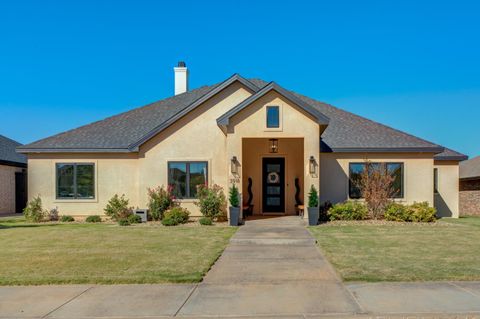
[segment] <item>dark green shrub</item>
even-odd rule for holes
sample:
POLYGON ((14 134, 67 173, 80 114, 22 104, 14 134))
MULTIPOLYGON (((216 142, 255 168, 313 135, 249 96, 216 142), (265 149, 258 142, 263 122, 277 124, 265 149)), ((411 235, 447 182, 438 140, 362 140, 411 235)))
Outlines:
POLYGON ((117 221, 120 219, 124 219, 131 215, 132 214, 132 210, 133 209, 128 206, 129 202, 129 200, 125 198, 125 195, 119 196, 116 193, 108 202, 106 208, 104 209, 105 215, 109 216, 112 220, 117 221))
POLYGON ((355 201, 346 201, 346 202, 333 205, 333 207, 329 209, 328 214, 330 221, 339 220, 362 220, 367 219, 368 215, 368 211, 367 207, 363 204, 359 202, 355 201))
POLYGON ((319 206, 319 222, 325 222, 329 221, 328 211, 333 206, 331 202, 330 201, 326 201, 326 202, 319 206))
POLYGON ((172 218, 170 218, 164 217, 161 222, 164 226, 175 226, 179 224, 178 221, 172 218))
POLYGON ((163 186, 152 189, 149 188, 148 191, 149 203, 148 201, 149 214, 150 218, 154 220, 161 220, 165 212, 169 209, 173 207, 175 203, 173 194, 172 193, 172 188, 168 187, 166 190, 163 186))
POLYGON ((131 224, 135 224, 142 223, 142 219, 141 216, 133 214, 131 214, 127 219, 131 224))
POLYGON ((60 221, 63 222, 73 222, 76 220, 71 216, 68 215, 64 215, 60 217, 60 221))
POLYGON ((118 224, 121 226, 127 226, 131 225, 131 224, 128 218, 122 218, 118 220, 118 224))
POLYGON ((226 198, 222 188, 218 185, 214 185, 210 187, 206 185, 197 185, 197 198, 200 200, 196 204, 200 209, 203 216, 208 217, 215 219, 221 216, 226 216, 226 198))
POLYGON ((318 192, 313 184, 311 187, 308 196, 308 207, 318 207, 318 192))
POLYGON ((173 208, 166 212, 163 219, 169 219, 173 220, 176 224, 183 224, 188 222, 189 218, 189 212, 187 209, 180 207, 173 207, 173 208))
POLYGON ((102 222, 102 220, 100 216, 96 215, 90 215, 92 216, 88 216, 85 220, 85 222, 90 223, 98 223, 102 222))
POLYGON ((213 225, 213 222, 211 218, 207 217, 202 217, 199 219, 199 223, 202 225, 208 226, 213 225))
POLYGON ((434 222, 436 219, 436 209, 429 206, 428 202, 424 202, 420 203, 415 203, 411 205, 405 205, 398 203, 391 203, 387 208, 385 212, 385 219, 389 221, 408 222, 434 222))
POLYGON ((386 208, 384 215, 385 220, 390 221, 396 221, 401 222, 410 221, 410 217, 408 217, 412 214, 410 213, 408 207, 402 204, 393 202, 389 204, 386 208))
POLYGON ((48 215, 48 211, 44 210, 42 206, 42 202, 40 196, 37 196, 30 201, 24 209, 23 211, 25 218, 28 222, 39 222, 44 221, 47 215, 48 215))
POLYGON ((238 189, 234 183, 231 188, 229 190, 229 201, 231 206, 234 207, 239 207, 239 193, 238 189))
POLYGON ((435 208, 429 206, 428 202, 423 202, 419 203, 415 203, 409 207, 412 211, 412 222, 432 222, 436 221, 436 214, 437 212, 435 208))

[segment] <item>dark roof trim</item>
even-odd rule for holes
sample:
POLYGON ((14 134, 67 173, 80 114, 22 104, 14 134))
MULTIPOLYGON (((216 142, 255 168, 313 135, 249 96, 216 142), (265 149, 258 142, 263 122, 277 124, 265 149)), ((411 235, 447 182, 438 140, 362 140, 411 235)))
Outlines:
POLYGON ((17 148, 17 153, 128 153, 132 152, 130 149, 126 148, 70 148, 17 148))
POLYGON ((388 148, 385 147, 381 148, 332 148, 330 151, 340 153, 351 153, 355 152, 372 153, 379 153, 383 152, 390 153, 390 152, 395 153, 403 153, 401 152, 410 153, 414 153, 418 152, 425 153, 433 153, 437 154, 444 151, 444 147, 404 147, 388 148))
POLYGON ((3 160, 0 160, 0 165, 11 166, 25 168, 27 167, 27 164, 23 163, 16 162, 3 160))
POLYGON ((480 176, 474 176, 470 177, 463 177, 465 178, 460 177, 459 179, 462 181, 466 181, 479 180, 480 178, 480 176))
POLYGON ((277 92, 300 107, 315 118, 316 118, 318 124, 322 124, 327 125, 329 122, 329 118, 310 105, 306 103, 297 97, 274 82, 270 82, 270 83, 254 94, 230 110, 225 113, 217 119, 217 124, 220 126, 229 126, 230 118, 256 101, 260 98, 265 95, 269 92, 273 90, 277 92))
POLYGON ((251 82, 244 78, 238 74, 234 74, 229 78, 198 99, 176 114, 155 128, 145 135, 139 140, 133 144, 129 145, 129 150, 136 153, 141 145, 171 125, 204 102, 211 98, 215 95, 220 92, 233 83, 237 81, 239 82, 248 88, 253 92, 257 92, 259 88, 251 82))
POLYGON ((444 156, 443 156, 438 155, 433 158, 437 161, 463 161, 468 160, 468 156, 464 155, 460 155, 444 156))

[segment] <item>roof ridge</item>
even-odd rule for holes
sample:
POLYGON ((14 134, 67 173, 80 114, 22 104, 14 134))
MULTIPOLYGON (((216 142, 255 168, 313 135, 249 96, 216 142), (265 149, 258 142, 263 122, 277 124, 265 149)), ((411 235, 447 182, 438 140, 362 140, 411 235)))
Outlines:
POLYGON ((8 137, 4 135, 0 134, 0 138, 2 138, 11 142, 17 145, 18 147, 18 145, 22 145, 23 144, 19 142, 8 137))

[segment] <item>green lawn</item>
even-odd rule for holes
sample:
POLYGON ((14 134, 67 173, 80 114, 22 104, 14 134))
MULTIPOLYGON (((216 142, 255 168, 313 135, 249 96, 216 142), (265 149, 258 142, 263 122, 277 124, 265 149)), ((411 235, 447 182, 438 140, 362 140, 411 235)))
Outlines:
POLYGON ((319 245, 345 281, 364 281, 368 282, 385 281, 417 281, 480 280, 480 218, 469 217, 458 219, 444 219, 434 225, 409 224, 385 225, 356 225, 352 224, 340 225, 328 224, 310 228, 311 233, 317 238, 319 245))
POLYGON ((127 283, 199 282, 221 253, 236 229, 229 227, 190 227, 186 226, 168 227, 141 225, 122 227, 112 224, 53 224, 27 224, 20 219, 12 218, 0 218, 0 285, 24 285, 90 283, 108 284, 127 283))

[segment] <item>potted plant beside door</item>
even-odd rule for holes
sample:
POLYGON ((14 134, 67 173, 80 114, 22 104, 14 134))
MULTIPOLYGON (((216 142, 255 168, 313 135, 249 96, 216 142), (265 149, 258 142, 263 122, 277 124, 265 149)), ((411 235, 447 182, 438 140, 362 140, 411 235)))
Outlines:
POLYGON ((230 226, 238 226, 239 222, 240 215, 239 194, 238 188, 237 188, 234 183, 231 188, 230 186, 229 193, 229 199, 230 205, 229 209, 230 217, 230 226))
POLYGON ((319 218, 318 196, 318 193, 314 185, 311 185, 311 186, 308 199, 308 218, 309 226, 315 226, 318 224, 319 218))

